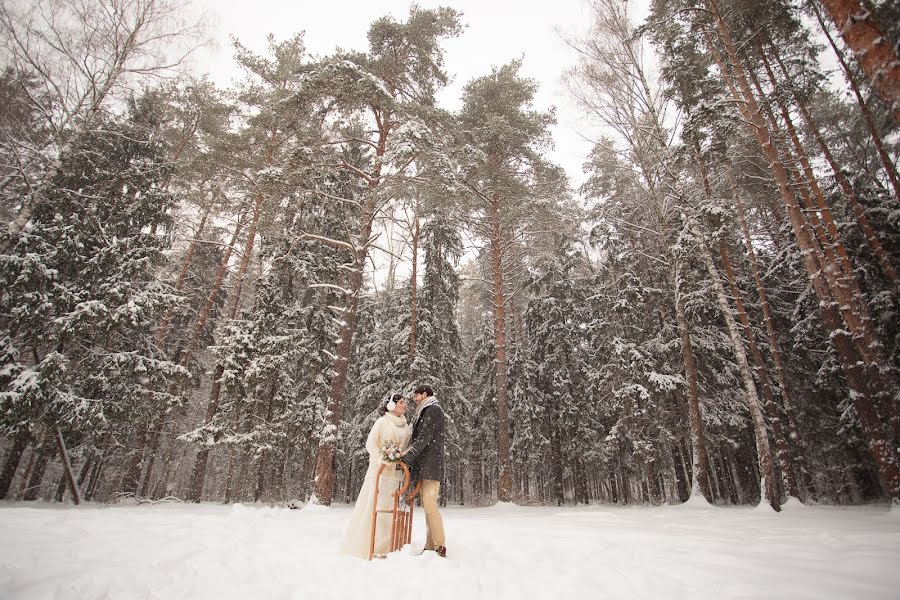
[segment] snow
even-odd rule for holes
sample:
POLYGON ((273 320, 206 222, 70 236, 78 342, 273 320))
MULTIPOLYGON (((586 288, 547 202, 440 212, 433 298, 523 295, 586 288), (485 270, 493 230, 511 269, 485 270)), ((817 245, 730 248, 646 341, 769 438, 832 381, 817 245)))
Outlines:
MULTIPOLYGON (((900 582, 900 531, 897 511, 886 506, 832 507, 794 505, 781 514, 749 508, 713 508, 701 500, 672 507, 522 507, 507 503, 489 508, 448 507, 442 510, 448 535, 448 559, 427 552, 418 557, 402 551, 371 563, 337 553, 350 512, 349 506, 308 506, 299 510, 248 505, 184 504, 84 506, 32 503, 0 503, 0 598, 11 600, 55 598, 76 599, 310 599, 371 600, 426 596, 437 599, 626 598, 789 598, 793 600, 838 598, 895 599, 900 582)), ((421 510, 417 510, 413 544, 424 535, 421 510)))
POLYGON ((281 167, 273 166, 268 166, 257 170, 256 176, 261 178, 265 177, 272 178, 280 178, 283 174, 283 170, 281 167))

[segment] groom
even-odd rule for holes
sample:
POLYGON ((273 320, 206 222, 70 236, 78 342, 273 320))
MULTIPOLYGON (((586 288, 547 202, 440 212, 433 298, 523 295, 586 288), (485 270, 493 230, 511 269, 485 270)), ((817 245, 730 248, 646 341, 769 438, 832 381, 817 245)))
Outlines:
POLYGON ((425 549, 435 551, 440 557, 446 557, 445 536, 442 518, 438 510, 438 500, 441 482, 444 478, 445 468, 444 440, 445 430, 445 415, 433 394, 432 388, 427 385, 421 385, 414 389, 414 398, 416 409, 413 419, 413 429, 411 445, 402 455, 406 463, 412 467, 412 477, 416 480, 422 480, 421 497, 426 519, 427 532, 425 549))

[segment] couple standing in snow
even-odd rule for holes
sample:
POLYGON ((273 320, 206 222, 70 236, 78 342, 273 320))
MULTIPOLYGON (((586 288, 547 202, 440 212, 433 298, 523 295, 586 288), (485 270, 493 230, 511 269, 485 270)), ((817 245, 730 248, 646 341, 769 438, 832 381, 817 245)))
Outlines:
MULTIPOLYGON (((384 457, 385 448, 399 448, 402 460, 410 466, 413 481, 422 481, 421 499, 426 518, 426 539, 425 550, 432 550, 442 557, 446 557, 445 537, 442 518, 438 510, 438 497, 445 470, 444 440, 445 430, 445 416, 430 386, 420 385, 413 391, 414 411, 411 428, 406 418, 407 401, 401 394, 395 394, 378 409, 383 413, 375 422, 367 438, 366 449, 369 455, 369 465, 349 523, 341 552, 368 559, 372 526, 372 509, 375 491, 375 481, 382 465, 388 462, 389 466, 382 472, 378 502, 379 509, 391 509, 394 492, 401 483, 402 471, 384 457)), ((386 555, 390 546, 391 524, 388 519, 378 519, 375 534, 375 555, 386 555)))

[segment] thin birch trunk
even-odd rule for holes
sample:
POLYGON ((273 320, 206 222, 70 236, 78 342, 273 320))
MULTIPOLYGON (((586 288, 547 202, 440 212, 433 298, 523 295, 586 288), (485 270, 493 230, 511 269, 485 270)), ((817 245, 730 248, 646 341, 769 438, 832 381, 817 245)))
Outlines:
POLYGON ((691 220, 688 226, 700 250, 700 254, 714 287, 721 312, 726 323, 745 390, 747 403, 754 429, 761 479, 760 484, 765 493, 765 498, 776 511, 781 507, 775 486, 774 468, 768 438, 768 434, 758 393, 752 375, 742 339, 727 299, 723 285, 710 252, 696 222, 691 220))
POLYGON ((783 488, 787 495, 797 497, 798 493, 792 458, 778 408, 776 404, 767 373, 765 361, 755 339, 755 335, 741 296, 741 293, 736 284, 733 266, 724 243, 720 243, 720 253, 739 318, 746 337, 750 351, 756 365, 757 379, 762 390, 768 422, 771 426, 776 447, 776 455, 780 464, 783 488))
MULTIPOLYGON (((750 261, 753 276, 762 312, 770 350, 779 384, 779 389, 782 400, 782 411, 787 416, 790 439, 799 440, 799 434, 794 418, 794 407, 776 331, 765 288, 750 234, 743 205, 730 165, 726 165, 727 175, 743 236, 746 251, 750 261)), ((790 495, 796 495, 792 485, 788 488, 790 495)))
MULTIPOLYGON (((82 96, 77 102, 76 107, 85 107, 83 115, 69 136, 69 141, 62 144, 56 159, 44 175, 41 184, 25 199, 21 208, 15 219, 7 225, 11 237, 18 235, 27 225, 35 208, 44 201, 43 195, 61 170, 63 158, 72 150, 73 142, 90 129, 117 82, 125 71, 126 64, 135 53, 139 53, 140 49, 146 42, 141 41, 140 35, 150 22, 147 18, 151 16, 148 11, 140 11, 131 23, 125 24, 124 14, 120 25, 130 25, 133 29, 115 32, 119 34, 125 33, 125 39, 118 38, 114 40, 117 51, 110 64, 108 72, 104 77, 101 72, 99 80, 94 80, 90 91, 91 97, 82 96)), ((64 131, 79 114, 69 112, 59 129, 64 131)), ((9 250, 5 246, 0 248, 0 253, 9 250)))

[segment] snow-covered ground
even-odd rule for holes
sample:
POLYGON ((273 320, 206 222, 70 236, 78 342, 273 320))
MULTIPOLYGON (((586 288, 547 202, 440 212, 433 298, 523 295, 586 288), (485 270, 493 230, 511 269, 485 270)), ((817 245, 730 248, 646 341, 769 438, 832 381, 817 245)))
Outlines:
MULTIPOLYGON (((58 505, 0 503, 0 599, 37 599, 242 599, 365 600, 418 598, 441 599, 680 599, 900 599, 900 511, 881 507, 789 507, 781 514, 752 508, 672 507, 636 507, 528 508, 506 505, 480 509, 449 507, 443 511, 448 536, 446 561, 429 552, 417 557, 403 551, 369 563, 336 552, 351 510, 345 506, 296 510, 239 505, 167 505, 62 507, 58 505)), ((420 509, 413 538, 424 535, 420 509)))

